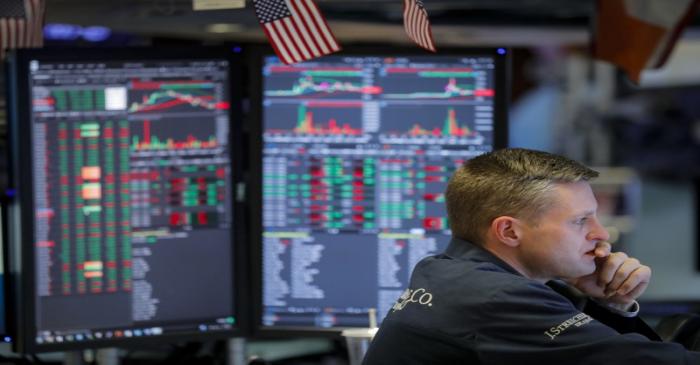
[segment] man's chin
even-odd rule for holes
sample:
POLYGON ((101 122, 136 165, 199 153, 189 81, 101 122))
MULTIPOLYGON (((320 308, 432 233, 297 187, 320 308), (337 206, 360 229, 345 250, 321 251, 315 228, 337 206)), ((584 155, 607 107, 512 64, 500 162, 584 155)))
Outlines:
POLYGON ((596 269, 594 264, 590 266, 586 265, 582 265, 578 267, 571 269, 577 269, 567 272, 567 276, 561 278, 567 281, 575 280, 584 277, 594 274, 596 269))
POLYGON ((594 263, 590 264, 592 265, 586 265, 586 266, 581 268, 581 272, 579 276, 578 274, 578 277, 586 276, 590 275, 594 273, 596 269, 596 267, 594 263))

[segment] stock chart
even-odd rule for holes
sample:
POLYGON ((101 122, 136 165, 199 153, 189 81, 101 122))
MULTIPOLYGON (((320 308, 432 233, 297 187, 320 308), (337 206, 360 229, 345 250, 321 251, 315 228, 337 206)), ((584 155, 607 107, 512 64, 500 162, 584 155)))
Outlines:
POLYGON ((413 266, 424 256, 442 251, 449 241, 450 233, 444 205, 444 191, 449 177, 464 161, 493 149, 495 116, 495 62, 493 57, 423 56, 399 57, 333 56, 319 61, 285 66, 274 58, 267 58, 263 71, 263 325, 271 328, 288 326, 313 328, 367 326, 369 308, 377 308, 380 320, 406 286, 413 266))
POLYGON ((196 323, 218 323, 232 314, 232 212, 228 61, 218 60, 63 62, 31 62, 31 81, 32 142, 34 154, 33 183, 36 213, 35 237, 37 344, 117 337, 135 333, 153 335, 172 330, 165 323, 176 321, 181 330, 192 316, 197 316, 196 323), (199 289, 201 281, 210 282, 210 288, 199 289), (208 265, 219 268, 219 272, 201 269, 208 265), (211 299, 193 303, 192 296, 211 299))

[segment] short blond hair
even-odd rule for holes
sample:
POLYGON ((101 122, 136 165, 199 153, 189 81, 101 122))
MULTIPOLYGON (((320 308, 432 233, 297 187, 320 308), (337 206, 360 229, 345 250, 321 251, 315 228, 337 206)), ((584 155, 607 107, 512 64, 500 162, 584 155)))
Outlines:
POLYGON ((467 161, 455 172, 449 181, 445 194, 448 217, 453 236, 478 244, 482 243, 484 234, 494 219, 500 216, 511 216, 536 224, 537 218, 552 204, 551 193, 555 184, 588 181, 598 176, 597 172, 573 160, 561 156, 539 151, 516 148, 498 150, 482 155, 467 161))

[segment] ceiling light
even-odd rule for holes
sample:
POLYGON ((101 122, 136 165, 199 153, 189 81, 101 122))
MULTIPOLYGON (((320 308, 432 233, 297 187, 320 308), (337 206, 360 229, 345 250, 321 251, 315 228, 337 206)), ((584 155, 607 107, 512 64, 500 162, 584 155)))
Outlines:
POLYGON ((220 34, 225 33, 233 33, 240 32, 244 30, 243 26, 239 24, 227 23, 218 23, 214 24, 210 24, 206 27, 206 31, 210 33, 216 33, 220 34))

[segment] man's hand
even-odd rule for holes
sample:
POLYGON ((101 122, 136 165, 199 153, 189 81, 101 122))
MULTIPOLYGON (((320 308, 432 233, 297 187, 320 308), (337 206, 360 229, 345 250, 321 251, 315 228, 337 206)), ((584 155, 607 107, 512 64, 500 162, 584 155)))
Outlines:
POLYGON ((625 308, 629 308, 640 295, 647 289, 651 276, 651 269, 647 266, 641 264, 637 259, 629 257, 623 252, 611 253, 611 245, 607 242, 599 242, 595 250, 596 269, 594 273, 570 281, 576 288, 585 294, 602 302, 625 308))

